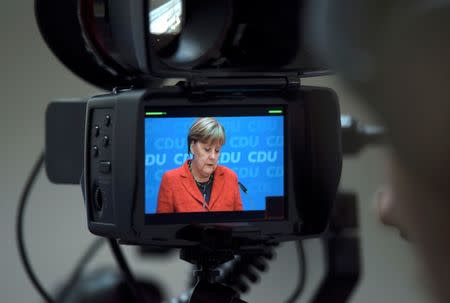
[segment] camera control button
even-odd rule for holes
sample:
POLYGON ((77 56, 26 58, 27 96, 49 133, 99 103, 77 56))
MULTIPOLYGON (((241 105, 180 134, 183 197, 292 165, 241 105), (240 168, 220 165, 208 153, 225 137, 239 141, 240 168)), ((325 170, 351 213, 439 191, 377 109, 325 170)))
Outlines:
POLYGON ((92 155, 95 157, 97 157, 99 153, 99 150, 97 146, 93 146, 92 149, 92 155))
POLYGON ((110 138, 108 136, 104 136, 103 139, 103 146, 106 147, 108 146, 110 142, 110 138))
POLYGON ((111 122, 111 116, 110 114, 106 114, 105 117, 105 124, 107 127, 110 126, 111 122))
POLYGON ((107 174, 111 172, 111 162, 109 161, 101 161, 99 164, 99 171, 102 173, 107 174))
POLYGON ((95 137, 98 137, 100 133, 100 127, 99 125, 95 125, 94 128, 94 133, 95 137))

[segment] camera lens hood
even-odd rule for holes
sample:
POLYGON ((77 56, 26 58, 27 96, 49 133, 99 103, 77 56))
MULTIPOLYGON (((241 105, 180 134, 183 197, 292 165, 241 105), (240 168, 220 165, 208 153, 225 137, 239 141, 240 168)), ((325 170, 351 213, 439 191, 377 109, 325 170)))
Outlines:
POLYGON ((104 0, 35 0, 35 13, 39 29, 46 43, 59 60, 71 71, 88 82, 103 89, 110 90, 115 87, 148 86, 155 81, 168 78, 182 78, 191 79, 197 77, 253 78, 298 76, 303 77, 316 76, 330 73, 327 67, 317 60, 310 46, 304 38, 305 22, 305 0, 283 0, 275 5, 268 0, 241 1, 237 0, 199 1, 180 0, 164 1, 138 0, 133 1, 127 0, 116 1, 104 0), (156 32, 152 28, 159 21, 164 21, 167 31, 156 32), (178 27, 177 31, 173 32, 174 25, 178 27))
POLYGON ((126 74, 113 71, 111 68, 105 68, 89 50, 83 37, 83 31, 80 24, 78 14, 78 0, 67 0, 63 1, 55 0, 35 0, 35 15, 38 27, 43 38, 50 49, 57 58, 72 72, 79 77, 91 84, 105 90, 110 90, 115 87, 128 86, 135 84, 135 79, 126 74))

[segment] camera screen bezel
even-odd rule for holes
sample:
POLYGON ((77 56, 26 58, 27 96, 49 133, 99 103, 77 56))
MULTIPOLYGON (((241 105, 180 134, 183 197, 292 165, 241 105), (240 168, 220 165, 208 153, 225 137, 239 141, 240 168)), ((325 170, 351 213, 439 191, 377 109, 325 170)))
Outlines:
POLYGON ((288 167, 289 134, 288 125, 289 113, 286 101, 278 97, 263 97, 247 97, 239 102, 230 98, 225 98, 221 100, 212 99, 211 101, 195 102, 186 98, 178 98, 171 100, 151 100, 151 102, 142 102, 139 108, 138 135, 137 159, 138 167, 138 182, 137 203, 134 217, 139 221, 139 226, 146 227, 157 225, 168 225, 202 223, 217 223, 262 222, 284 221, 288 219, 289 213, 288 207, 289 203, 288 184, 288 178, 286 174, 288 167), (215 110, 225 110, 226 113, 239 112, 241 115, 231 115, 221 114, 221 116, 253 116, 247 115, 242 110, 249 107, 263 109, 276 107, 283 110, 283 115, 284 148, 283 153, 284 161, 283 165, 284 171, 283 183, 284 191, 283 211, 285 215, 275 217, 265 218, 265 211, 214 212, 202 213, 195 212, 189 213, 161 214, 145 214, 145 148, 144 144, 145 136, 144 126, 145 120, 145 113, 150 108, 158 109, 183 108, 188 109, 191 113, 200 110, 206 110, 211 113, 215 110))
MULTIPOLYGON (((186 245, 193 245, 203 240, 191 237, 202 235, 185 230, 193 227, 230 229, 236 237, 261 241, 287 241, 294 238, 317 235, 325 231, 338 187, 342 165, 339 101, 335 92, 329 88, 304 86, 297 90, 277 91, 249 90, 236 93, 236 91, 206 92, 199 94, 189 93, 177 86, 157 89, 125 91, 120 93, 95 96, 89 100, 86 111, 88 115, 86 129, 90 129, 89 116, 91 109, 107 107, 114 108, 115 115, 112 140, 114 146, 112 158, 112 181, 104 189, 109 195, 106 205, 110 206, 111 213, 97 218, 92 217, 95 207, 91 193, 93 189, 86 179, 99 168, 89 166, 89 161, 85 161, 83 188, 87 205, 88 225, 90 231, 97 235, 120 239, 124 243, 179 247, 186 245), (286 218, 275 221, 248 221, 221 223, 200 223, 193 221, 188 223, 160 224, 144 225, 144 182, 143 178, 144 148, 143 135, 144 129, 143 104, 151 104, 155 106, 174 106, 178 105, 197 106, 205 105, 209 106, 272 105, 286 105, 286 110, 287 166, 285 183, 288 185, 286 218)), ((85 157, 89 157, 91 146, 85 141, 85 157)), ((94 176, 102 177, 97 171, 94 176)))

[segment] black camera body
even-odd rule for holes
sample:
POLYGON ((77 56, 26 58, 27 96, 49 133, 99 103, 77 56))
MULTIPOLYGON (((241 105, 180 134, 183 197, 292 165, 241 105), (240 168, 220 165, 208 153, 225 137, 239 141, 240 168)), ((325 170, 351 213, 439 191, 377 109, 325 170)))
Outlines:
POLYGON ((92 97, 87 103, 85 135, 84 189, 89 230, 95 234, 111 238, 118 238, 124 243, 181 247, 202 242, 201 236, 186 232, 193 226, 201 226, 205 228, 216 228, 230 231, 233 238, 264 242, 276 242, 320 234, 326 229, 341 171, 340 123, 339 109, 335 93, 328 89, 313 87, 294 88, 263 92, 221 93, 187 93, 185 88, 176 86, 152 90, 133 90, 92 97), (285 157, 284 196, 272 210, 266 209, 263 217, 246 216, 246 212, 222 212, 167 214, 144 214, 145 188, 144 116, 148 108, 164 108, 169 111, 174 108, 188 109, 199 112, 203 109, 216 111, 258 109, 268 107, 283 108, 285 115, 284 151, 285 157))
MULTIPOLYGON (((63 172, 57 161, 65 156, 55 139, 62 128, 61 112, 70 113, 72 109, 66 104, 50 105, 47 115, 47 169, 50 180, 62 183, 74 183, 81 177, 89 229, 92 233, 131 244, 179 247, 201 244, 209 246, 220 239, 211 239, 210 231, 227 234, 219 247, 238 248, 253 244, 277 242, 318 235, 326 230, 339 182, 342 162, 339 103, 336 94, 329 88, 300 86, 299 78, 328 74, 327 68, 315 59, 302 31, 307 17, 305 1, 282 1, 275 6, 269 1, 238 1, 234 0, 204 1, 97 1, 73 0, 66 3, 37 1, 36 11, 39 25, 49 46, 67 67, 87 81, 113 92, 92 97, 80 103, 77 113, 84 133, 78 127, 65 125, 75 131, 83 151, 74 150, 65 159, 76 166, 82 162, 82 169, 71 168, 63 172), (188 160, 184 152, 167 149, 164 154, 155 154, 154 150, 162 141, 152 141, 158 131, 168 136, 171 126, 174 133, 187 135, 187 123, 202 117, 215 117, 224 123, 228 141, 219 164, 228 163, 239 181, 243 210, 200 212, 162 213, 157 210, 158 188, 168 160, 172 161, 170 170, 188 160), (70 34, 63 34, 47 21, 50 8, 59 10, 70 34), (160 32, 164 14, 172 16, 173 25, 160 32), (186 79, 173 86, 154 85, 170 78, 186 79), (242 132, 255 133, 248 141, 233 124, 244 125, 242 132), (238 150, 240 140, 247 143, 247 150, 238 150), (67 45, 79 55, 75 57, 65 50, 67 45), (259 171, 260 179, 248 172, 253 168, 259 171), (253 143, 255 148, 270 147, 268 151, 251 149, 253 143), (253 14, 257 5, 259 14, 253 14), (81 59, 87 64, 79 65, 81 59), (245 163, 245 170, 239 165, 245 163)), ((185 141, 178 138, 173 148, 186 149, 185 141)))

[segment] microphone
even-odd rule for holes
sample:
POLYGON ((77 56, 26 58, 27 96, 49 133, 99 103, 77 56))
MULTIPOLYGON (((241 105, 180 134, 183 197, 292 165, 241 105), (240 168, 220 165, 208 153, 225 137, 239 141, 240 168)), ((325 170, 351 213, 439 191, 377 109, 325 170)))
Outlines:
POLYGON ((247 194, 248 192, 247 188, 239 181, 238 180, 238 184, 243 192, 247 194))
POLYGON ((238 180, 238 184, 242 191, 248 196, 249 200, 249 201, 253 206, 253 200, 251 196, 251 195, 248 194, 248 189, 239 181, 238 180))

